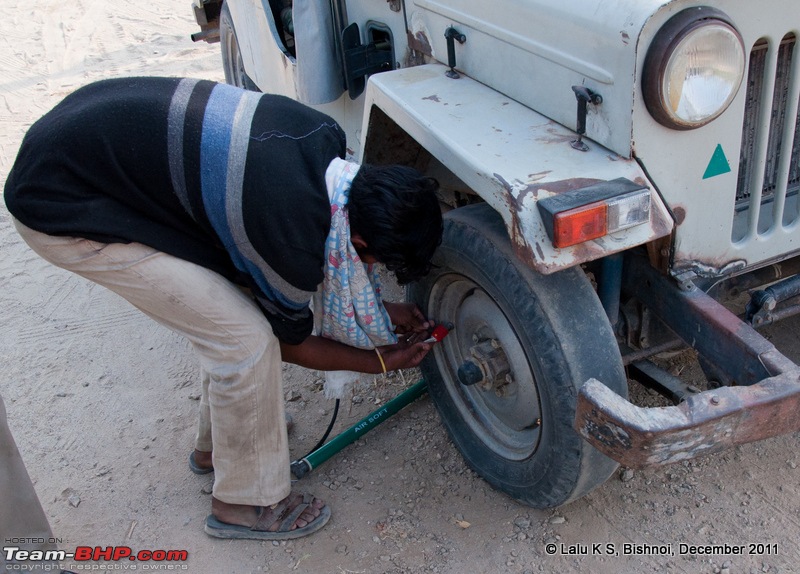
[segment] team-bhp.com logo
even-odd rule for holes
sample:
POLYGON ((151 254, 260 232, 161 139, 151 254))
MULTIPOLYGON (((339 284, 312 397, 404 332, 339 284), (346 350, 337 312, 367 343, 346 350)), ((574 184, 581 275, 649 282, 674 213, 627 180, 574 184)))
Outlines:
POLYGON ((62 550, 25 550, 18 546, 4 546, 3 551, 7 570, 16 571, 56 571, 60 568, 55 564, 67 562, 73 562, 69 567, 76 570, 188 570, 186 563, 189 553, 185 550, 140 550, 135 552, 129 546, 114 546, 102 547, 78 546, 73 553, 62 550))

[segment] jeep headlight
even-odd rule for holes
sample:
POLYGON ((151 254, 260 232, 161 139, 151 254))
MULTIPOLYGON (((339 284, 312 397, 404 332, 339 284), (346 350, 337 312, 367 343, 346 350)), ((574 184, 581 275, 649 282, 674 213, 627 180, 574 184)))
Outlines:
POLYGON ((684 10, 672 17, 655 36, 645 59, 642 85, 645 103, 650 114, 661 124, 674 129, 692 129, 707 124, 725 111, 735 97, 743 78, 745 69, 745 53, 742 39, 725 14, 713 8, 701 7, 684 10))

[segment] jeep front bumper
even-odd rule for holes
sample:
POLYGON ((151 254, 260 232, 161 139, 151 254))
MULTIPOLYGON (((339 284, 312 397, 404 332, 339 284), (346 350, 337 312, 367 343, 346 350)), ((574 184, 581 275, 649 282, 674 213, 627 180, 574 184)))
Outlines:
POLYGON ((575 429, 590 443, 609 457, 630 468, 642 468, 673 463, 720 451, 730 447, 800 430, 800 368, 776 349, 771 343, 706 293, 690 284, 681 288, 672 280, 659 274, 644 261, 631 260, 625 288, 651 309, 683 340, 735 381, 735 385, 718 388, 693 395, 677 406, 650 408, 638 407, 619 396, 595 379, 587 380, 579 392, 575 429))

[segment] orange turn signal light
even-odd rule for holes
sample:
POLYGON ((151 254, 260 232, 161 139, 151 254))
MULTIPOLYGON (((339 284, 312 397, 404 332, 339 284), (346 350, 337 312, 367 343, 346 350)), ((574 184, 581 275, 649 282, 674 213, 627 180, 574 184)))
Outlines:
POLYGON ((650 218, 650 192, 648 188, 623 178, 601 182, 590 186, 559 194, 540 200, 537 204, 545 229, 555 248, 568 247, 627 229, 648 222, 650 218))
POLYGON ((595 203, 555 214, 553 225, 553 245, 558 248, 566 247, 604 236, 608 233, 607 220, 607 213, 608 209, 606 203, 595 203))

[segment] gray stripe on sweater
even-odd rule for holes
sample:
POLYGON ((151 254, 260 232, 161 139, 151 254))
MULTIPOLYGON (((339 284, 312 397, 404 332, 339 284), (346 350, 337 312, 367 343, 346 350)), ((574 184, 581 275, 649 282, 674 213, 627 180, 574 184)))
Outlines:
POLYGON ((248 92, 241 98, 233 120, 228 161, 226 188, 226 214, 229 230, 240 253, 258 267, 269 284, 290 300, 298 304, 308 303, 315 291, 305 291, 294 287, 273 270, 251 244, 246 232, 242 212, 244 176, 251 129, 251 123, 261 96, 256 93, 248 92))
POLYGON ((168 112, 168 131, 167 138, 170 175, 173 189, 186 212, 196 221, 197 219, 191 208, 185 179, 183 142, 185 117, 191 95, 199 80, 187 78, 180 81, 173 95, 168 112))

